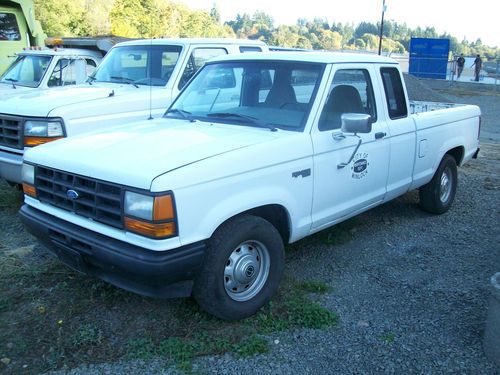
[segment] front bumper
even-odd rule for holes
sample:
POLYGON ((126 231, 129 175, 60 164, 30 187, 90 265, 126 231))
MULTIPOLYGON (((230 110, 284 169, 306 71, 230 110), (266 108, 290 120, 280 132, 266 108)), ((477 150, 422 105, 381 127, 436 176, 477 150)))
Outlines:
POLYGON ((10 182, 18 184, 22 183, 22 169, 23 155, 21 154, 8 152, 6 151, 0 150, 0 177, 10 182))
POLYGON ((192 280, 202 263, 205 252, 205 242, 200 242, 166 251, 152 251, 90 231, 60 219, 24 204, 20 210, 21 219, 30 233, 34 235, 43 243, 64 263, 73 269, 86 274, 92 275, 118 287, 147 296, 164 298, 189 296, 192 288, 192 280))

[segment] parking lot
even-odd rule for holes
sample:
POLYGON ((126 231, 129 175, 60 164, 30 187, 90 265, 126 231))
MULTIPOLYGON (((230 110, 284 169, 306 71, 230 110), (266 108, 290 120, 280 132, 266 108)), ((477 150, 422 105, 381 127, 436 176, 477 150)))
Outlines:
POLYGON ((451 86, 445 81, 417 81, 409 85, 410 97, 422 86, 438 99, 481 105, 483 115, 480 157, 459 169, 459 183, 454 205, 449 212, 436 217, 418 209, 418 194, 412 192, 330 229, 288 246, 285 281, 274 304, 249 322, 227 323, 205 315, 190 299, 156 300, 133 295, 67 269, 51 258, 43 247, 25 232, 17 216, 22 196, 3 181, 0 185, 0 373, 37 373, 51 371, 74 374, 123 373, 159 374, 189 371, 218 374, 377 373, 450 373, 495 374, 499 371, 483 354, 482 337, 489 296, 489 277, 500 270, 499 192, 500 188, 500 96, 493 91, 458 83, 451 86), (310 304, 315 309, 306 310, 301 305, 310 304))

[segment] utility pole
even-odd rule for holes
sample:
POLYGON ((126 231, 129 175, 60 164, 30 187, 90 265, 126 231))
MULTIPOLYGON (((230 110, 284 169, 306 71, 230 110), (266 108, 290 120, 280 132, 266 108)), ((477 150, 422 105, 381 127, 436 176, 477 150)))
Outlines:
POLYGON ((381 55, 382 43, 383 36, 384 18, 384 14, 386 10, 385 0, 383 0, 383 5, 382 12, 380 29, 379 44, 378 55, 381 55))

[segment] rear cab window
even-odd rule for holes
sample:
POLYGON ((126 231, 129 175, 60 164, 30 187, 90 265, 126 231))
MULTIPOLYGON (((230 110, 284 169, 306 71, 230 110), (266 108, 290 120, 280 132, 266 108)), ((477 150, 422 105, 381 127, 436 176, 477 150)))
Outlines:
POLYGON ((21 40, 21 35, 16 17, 14 13, 8 13, 0 12, 0 41, 17 41, 21 40))
POLYGON ((390 68, 384 67, 380 69, 382 78, 388 111, 390 119, 398 119, 407 117, 408 113, 405 94, 399 71, 397 68, 390 68))
POLYGON ((240 52, 243 53, 260 52, 262 52, 262 50, 260 47, 254 46, 240 46, 239 49, 240 52))
POLYGON ((212 58, 222 55, 229 54, 225 48, 209 47, 204 48, 195 48, 192 52, 187 63, 181 78, 178 86, 179 90, 182 89, 192 76, 203 66, 205 62, 212 58))

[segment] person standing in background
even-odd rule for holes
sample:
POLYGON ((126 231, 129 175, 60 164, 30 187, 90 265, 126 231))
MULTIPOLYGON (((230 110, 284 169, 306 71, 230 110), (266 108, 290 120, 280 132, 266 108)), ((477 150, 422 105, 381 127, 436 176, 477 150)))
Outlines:
POLYGON ((477 55, 472 66, 470 67, 474 67, 475 77, 475 81, 478 82, 481 69, 482 69, 482 62, 481 58, 479 54, 477 54, 477 55))
POLYGON ((464 59, 463 53, 458 57, 457 62, 457 80, 461 78, 460 77, 463 71, 465 62, 465 57, 464 59))

